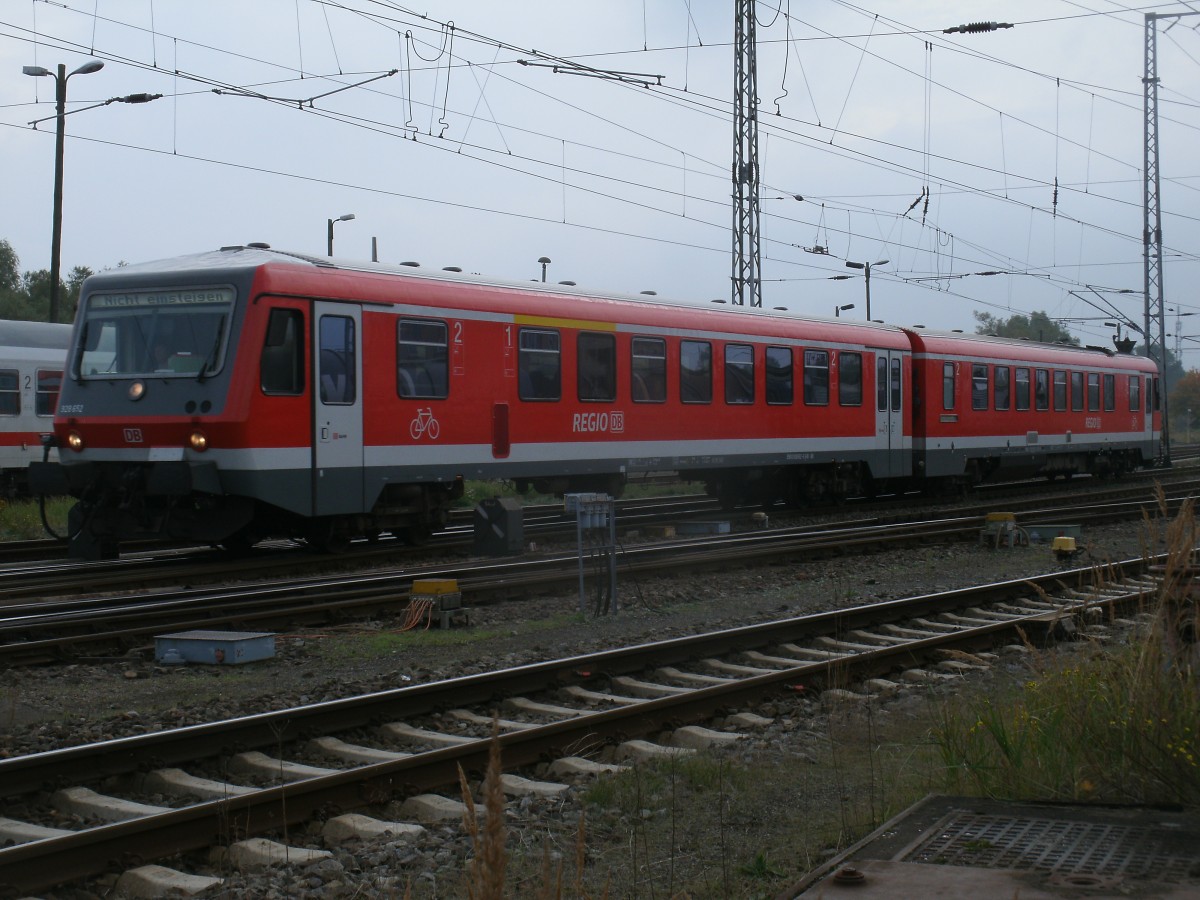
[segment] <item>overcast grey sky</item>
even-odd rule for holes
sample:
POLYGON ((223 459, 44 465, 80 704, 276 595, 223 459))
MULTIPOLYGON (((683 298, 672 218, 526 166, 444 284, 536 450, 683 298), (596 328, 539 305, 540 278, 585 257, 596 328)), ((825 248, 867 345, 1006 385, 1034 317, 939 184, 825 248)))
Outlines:
MULTIPOLYGON (((103 71, 69 78, 62 266, 106 267, 252 241, 319 255, 326 251, 326 219, 354 213, 334 231, 336 255, 368 260, 374 237, 382 262, 414 261, 501 277, 540 278, 539 256, 551 257, 548 276, 602 290, 643 291, 700 303, 730 296, 733 4, 699 0, 441 0, 416 9, 378 0, 8 0, 0 11, 0 237, 11 241, 25 270, 49 267, 55 126, 53 79, 24 77, 21 67, 104 61, 103 71), (86 107, 139 91, 165 95, 151 104, 86 107), (621 80, 588 76, 571 65, 624 74, 621 80)), ((1142 323, 1144 12, 1191 12, 1199 3, 1129 5, 1099 0, 795 2, 758 3, 758 57, 764 304, 822 317, 851 302, 864 315, 863 277, 844 262, 890 260, 871 273, 872 316, 896 323, 974 330, 976 310, 1001 316, 1041 309, 1065 320, 1085 342, 1108 344, 1107 316, 1076 294, 1142 323), (1015 27, 985 34, 943 34, 946 27, 997 19, 1015 27)), ((1200 15, 1158 23, 1161 170, 1167 306, 1200 313, 1200 15)))

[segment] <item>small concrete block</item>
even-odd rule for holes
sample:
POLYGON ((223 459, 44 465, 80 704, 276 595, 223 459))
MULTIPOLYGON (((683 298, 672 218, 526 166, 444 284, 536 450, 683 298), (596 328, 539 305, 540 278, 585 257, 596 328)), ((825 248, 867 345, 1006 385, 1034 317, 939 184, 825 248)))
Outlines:
POLYGON ((552 798, 561 795, 569 790, 569 786, 565 784, 536 781, 509 774, 502 774, 500 780, 502 790, 505 795, 517 797, 524 796, 533 796, 543 798, 552 798))
POLYGON ((738 680, 731 677, 718 676, 699 673, 686 672, 673 667, 660 667, 655 673, 657 677, 664 678, 674 681, 702 686, 706 686, 718 684, 726 684, 738 680))
POLYGON ((600 692, 590 690, 577 685, 569 685, 561 689, 562 693, 569 698, 583 702, 612 704, 622 706, 632 706, 644 702, 644 698, 631 697, 600 692))
POLYGON ((258 751, 249 751, 234 755, 230 760, 229 769, 234 772, 254 775, 265 778, 291 782, 335 774, 340 770, 317 767, 291 762, 270 757, 258 751))
POLYGON ((629 767, 614 764, 600 763, 582 757, 565 757, 554 761, 549 766, 547 771, 549 775, 556 777, 599 776, 599 775, 614 774, 625 770, 629 767))
POLYGON ((633 740, 621 743, 616 749, 615 754, 618 759, 631 759, 637 761, 648 761, 693 754, 697 751, 690 748, 676 747, 670 747, 643 740, 633 740))
POLYGON ((743 734, 717 731, 700 726, 683 726, 672 733, 670 739, 672 746, 679 748, 688 748, 696 750, 707 749, 718 746, 725 746, 746 738, 743 734))
POLYGON ((74 832, 67 830, 47 827, 12 819, 0 817, 0 846, 25 843, 45 839, 65 836, 74 832))
POLYGON ((385 840, 392 838, 415 839, 425 832, 425 828, 418 824, 386 821, 359 814, 343 814, 330 819, 323 826, 322 836, 327 845, 339 845, 352 840, 368 841, 385 840))
POLYGON ((875 696, 892 696, 898 693, 903 689, 902 685, 896 682, 885 679, 876 678, 868 680, 865 685, 868 689, 869 693, 875 696))
POLYGON ((654 698, 668 696, 675 696, 692 692, 694 688, 646 682, 626 676, 619 676, 612 679, 612 684, 629 694, 636 696, 654 698))
MULTIPOLYGON (((460 801, 433 794, 424 794, 408 798, 401 806, 400 815, 425 823, 437 823, 462 819, 468 808, 460 801)), ((476 806, 477 815, 482 818, 484 814, 480 805, 476 806)))
POLYGON ((901 676, 902 680, 914 683, 925 683, 955 679, 957 676, 941 673, 937 673, 922 669, 910 669, 904 671, 901 676))
POLYGON ((1007 656, 1029 655, 1030 651, 1029 648, 1021 644, 1011 644, 1000 648, 1000 654, 1007 656))
POLYGON ((115 894, 121 897, 154 899, 169 896, 195 896, 223 884, 223 878, 193 875, 158 865, 145 865, 125 872, 118 879, 115 886, 115 894))
POLYGON ((320 737, 309 741, 307 747, 311 753, 354 764, 367 765, 398 760, 411 756, 412 754, 351 744, 332 737, 320 737))
POLYGON ((729 716, 724 720, 726 724, 734 727, 755 729, 767 727, 774 723, 774 719, 762 716, 749 712, 740 712, 729 716))
POLYGON ((411 742, 427 744, 439 747, 459 746, 475 742, 482 738, 468 736, 447 734, 414 727, 401 722, 391 722, 381 726, 382 730, 387 734, 392 737, 411 742))
POLYGON ((307 865, 334 856, 330 851, 289 846, 261 838, 253 838, 234 843, 228 848, 227 859, 233 866, 243 869, 258 869, 276 866, 307 865))
POLYGON ((741 676, 752 676, 777 673, 777 669, 740 665, 713 658, 702 660, 703 665, 716 671, 741 676))
POLYGON ((205 800, 220 799, 254 793, 257 788, 222 782, 193 776, 178 768, 168 768, 154 771, 146 775, 142 782, 142 790, 176 796, 195 796, 205 800))
POLYGON ((545 704, 522 697, 505 698, 503 705, 508 708, 524 712, 556 717, 572 718, 585 714, 586 710, 549 704, 545 704))
POLYGON ((100 794, 88 788, 82 787, 74 787, 58 791, 51 798, 52 805, 61 811, 87 818, 95 818, 107 821, 122 821, 170 812, 168 808, 143 804, 100 794))
POLYGON ((970 664, 960 660, 952 659, 948 660, 942 660, 935 664, 935 668, 945 672, 956 674, 966 674, 971 672, 986 671, 986 667, 970 664))
POLYGON ((485 726, 490 730, 494 722, 501 731, 517 731, 537 727, 536 723, 523 722, 482 715, 469 710, 461 709, 448 710, 447 715, 455 719, 477 725, 485 726))

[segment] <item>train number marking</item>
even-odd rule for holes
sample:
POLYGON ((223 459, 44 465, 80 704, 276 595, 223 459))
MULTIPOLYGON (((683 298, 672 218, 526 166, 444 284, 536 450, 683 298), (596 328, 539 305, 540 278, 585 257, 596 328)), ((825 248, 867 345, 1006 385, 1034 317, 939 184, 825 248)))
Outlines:
POLYGON ((572 421, 572 433, 623 433, 624 427, 624 415, 622 411, 574 413, 572 421))
POLYGON ((59 415, 73 415, 82 414, 84 410, 84 404, 61 404, 59 408, 59 415))
POLYGON ((1101 427, 1101 417, 1085 417, 1085 428, 1090 429, 1099 430, 1101 427))
POLYGON ((432 413, 432 408, 418 408, 416 417, 410 423, 410 435, 413 440, 419 440, 422 436, 427 434, 431 440, 437 440, 440 433, 440 425, 432 413))

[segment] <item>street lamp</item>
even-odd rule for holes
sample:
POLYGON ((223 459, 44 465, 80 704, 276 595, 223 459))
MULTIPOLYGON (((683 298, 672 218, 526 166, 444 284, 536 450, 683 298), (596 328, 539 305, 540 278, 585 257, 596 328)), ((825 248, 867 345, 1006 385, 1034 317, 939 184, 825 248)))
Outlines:
POLYGON ((327 220, 328 225, 327 230, 327 255, 332 258, 333 255, 334 226, 336 222, 340 222, 349 221, 355 219, 355 215, 352 213, 343 215, 335 219, 332 218, 327 220))
POLYGON ((835 307, 835 318, 840 318, 840 313, 843 311, 847 311, 851 310, 855 308, 855 304, 851 303, 852 304, 846 304, 835 307))
POLYGON ((872 263, 868 262, 862 263, 846 261, 845 265, 850 268, 863 270, 864 274, 866 290, 866 320, 871 321, 870 277, 872 266, 884 266, 890 261, 887 259, 883 259, 872 263))
POLYGON ((552 261, 549 257, 543 256, 538 259, 538 261, 541 265, 541 281, 544 283, 547 279, 547 267, 552 261))
POLYGON ((97 60, 91 60, 67 74, 65 64, 58 64, 56 73, 39 66, 22 66, 23 74, 36 77, 49 76, 54 78, 56 83, 56 118, 57 122, 52 232, 52 247, 50 281, 49 322, 57 322, 58 318, 63 176, 66 89, 69 77, 78 74, 92 74, 103 68, 104 62, 97 60))

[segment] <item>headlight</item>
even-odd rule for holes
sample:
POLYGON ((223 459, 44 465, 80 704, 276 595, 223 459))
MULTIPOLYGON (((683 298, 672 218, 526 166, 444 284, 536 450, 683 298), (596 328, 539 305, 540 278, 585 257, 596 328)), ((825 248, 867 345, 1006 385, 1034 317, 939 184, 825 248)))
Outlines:
POLYGON ((146 390, 146 386, 144 382, 140 380, 136 380, 130 384, 128 391, 129 399, 136 401, 141 399, 144 395, 146 390))
POLYGON ((76 431, 73 430, 68 432, 66 442, 68 447, 78 453, 84 449, 84 441, 81 435, 76 431))
POLYGON ((202 452, 207 449, 207 437, 202 431, 196 430, 191 433, 189 437, 189 445, 194 451, 202 452))

